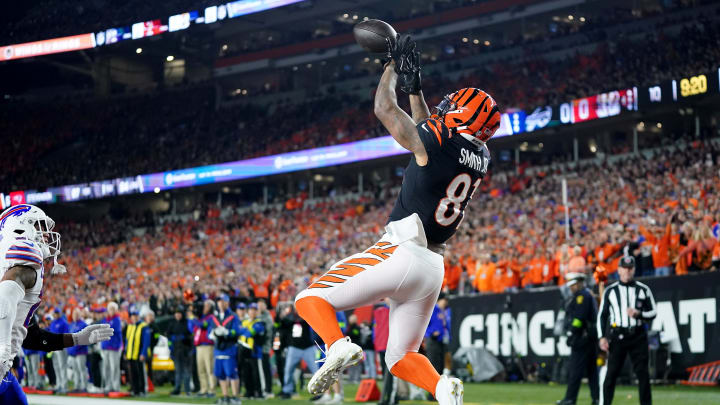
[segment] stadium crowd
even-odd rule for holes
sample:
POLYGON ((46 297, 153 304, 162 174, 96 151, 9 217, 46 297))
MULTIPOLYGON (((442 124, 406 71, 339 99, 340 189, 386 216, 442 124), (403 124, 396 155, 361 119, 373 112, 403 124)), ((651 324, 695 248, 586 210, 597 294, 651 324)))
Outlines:
MULTIPOLYGON (((312 332, 306 329, 299 352, 283 350, 293 344, 279 330, 298 321, 289 305, 296 293, 325 271, 332 263, 372 245, 380 237, 384 219, 392 206, 397 188, 390 187, 350 198, 296 199, 278 209, 240 214, 232 207, 204 206, 195 220, 166 222, 137 230, 135 226, 149 224, 145 219, 130 220, 104 238, 89 238, 88 233, 107 233, 97 224, 65 224, 60 227, 66 241, 64 261, 71 273, 48 278, 44 306, 37 314, 48 322, 63 317, 76 322, 88 310, 90 321, 115 323, 118 337, 99 350, 89 370, 104 381, 96 390, 115 391, 121 364, 136 396, 145 393, 144 380, 133 379, 149 359, 157 337, 162 334, 185 353, 195 353, 182 359, 186 367, 178 366, 175 392, 186 391, 191 372, 210 379, 193 385, 206 395, 212 386, 210 359, 229 355, 254 364, 248 377, 214 372, 226 382, 222 391, 227 398, 239 396, 238 377, 244 379, 247 397, 271 395, 274 376, 281 381, 280 395, 290 396, 294 389, 283 355, 299 362, 305 349, 312 348, 312 332), (155 316, 172 316, 176 320, 164 328, 153 326, 155 316), (229 342, 230 346, 218 348, 218 341, 229 342), (220 334, 212 335, 213 329, 223 325, 220 334), (224 321, 234 314, 230 326, 224 321)), ((563 284, 567 271, 593 273, 598 281, 614 278, 620 255, 635 255, 640 276, 679 275, 720 269, 720 201, 715 197, 720 190, 720 144, 716 140, 693 141, 681 146, 583 163, 575 168, 561 164, 549 167, 524 168, 518 172, 492 174, 471 202, 463 225, 452 240, 446 260, 444 291, 451 294, 496 293, 563 284), (560 196, 560 181, 564 176, 569 182, 569 238, 565 235, 564 210, 560 196)), ((367 339, 374 318, 366 318, 357 326, 367 339)), ((63 390, 67 381, 55 379, 56 389, 63 390)), ((365 341, 366 350, 382 350, 365 341)))
MULTIPOLYGON (((43 307, 37 313, 41 325, 57 332, 82 329, 82 322, 109 322, 117 332, 113 339, 89 350, 71 350, 50 355, 26 352, 28 371, 42 368, 56 391, 69 390, 65 364, 72 364, 73 389, 107 393, 120 391, 123 373, 133 395, 145 395, 153 378, 152 353, 164 336, 168 341, 175 369, 175 394, 190 392, 190 381, 199 395, 211 396, 218 377, 224 403, 233 403, 241 394, 240 379, 247 397, 267 397, 277 380, 279 396, 290 397, 297 389, 291 375, 301 360, 312 371, 315 353, 313 333, 286 303, 337 260, 367 248, 379 238, 398 189, 388 186, 348 198, 329 197, 311 201, 295 195, 283 207, 241 213, 236 207, 201 206, 193 219, 161 221, 145 216, 90 223, 60 223, 65 244, 63 260, 70 274, 47 278, 43 307)), ((635 156, 614 157, 573 166, 562 164, 492 173, 471 202, 463 226, 450 243, 443 289, 449 294, 500 293, 562 284, 567 271, 584 271, 601 281, 614 278, 620 255, 634 255, 642 276, 681 275, 720 268, 720 154, 718 142, 704 139, 635 156), (569 206, 562 205, 560 179, 569 179, 569 206)), ((283 100, 268 107, 250 104, 219 107, 213 88, 203 84, 141 96, 117 97, 102 103, 69 100, 39 105, 6 104, 0 113, 0 134, 15 159, 0 166, 0 183, 5 190, 34 189, 240 159, 374 137, 383 134, 365 97, 331 94, 296 103, 283 100)), ((715 68, 720 52, 720 28, 704 18, 674 36, 648 35, 643 42, 617 38, 588 55, 572 55, 560 64, 530 56, 521 62, 501 62, 465 73, 454 81, 436 74, 427 76, 423 85, 432 105, 446 92, 471 83, 483 86, 504 106, 528 108, 715 68)), ((368 318, 338 320, 366 351, 366 375, 375 377, 383 349, 382 304, 368 318)), ((26 385, 40 387, 46 382, 30 371, 26 385)), ((357 368, 349 378, 358 379, 357 368)))
MULTIPOLYGON (((217 105, 213 87, 196 85, 139 96, 115 97, 104 102, 65 100, 31 105, 21 102, 7 103, 0 111, 0 130, 16 160, 0 167, 0 185, 3 190, 33 189, 184 168, 329 145, 374 137, 385 133, 370 109, 372 89, 368 87, 368 98, 343 93, 315 95, 297 103, 284 99, 267 106, 249 104, 217 105), (32 160, 37 170, 25 171, 17 169, 32 160), (10 136, 17 133, 27 134, 26 141, 21 142, 10 136), (78 164, 66 165, 67 158, 78 164)), ((436 105, 445 94, 470 83, 487 89, 503 108, 520 107, 528 109, 621 88, 657 83, 662 80, 711 70, 720 58, 720 30, 714 19, 704 18, 687 25, 675 36, 649 34, 643 41, 618 38, 598 46, 591 55, 573 54, 560 63, 531 56, 523 60, 503 61, 462 72, 458 79, 436 73, 425 76, 423 86, 429 105, 436 105)))

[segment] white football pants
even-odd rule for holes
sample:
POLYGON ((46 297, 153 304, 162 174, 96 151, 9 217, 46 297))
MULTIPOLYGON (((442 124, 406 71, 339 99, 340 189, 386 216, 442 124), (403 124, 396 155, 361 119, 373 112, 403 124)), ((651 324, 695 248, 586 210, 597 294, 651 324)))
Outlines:
POLYGON ((296 301, 306 296, 314 296, 324 299, 338 311, 342 311, 376 303, 384 298, 388 298, 390 310, 389 319, 389 336, 385 359, 387 366, 391 369, 407 352, 417 352, 421 344, 440 291, 444 276, 444 266, 443 257, 427 248, 427 242, 422 223, 416 213, 401 220, 391 222, 385 227, 386 233, 376 244, 363 252, 353 255, 334 264, 327 273, 318 279, 296 297, 296 301))

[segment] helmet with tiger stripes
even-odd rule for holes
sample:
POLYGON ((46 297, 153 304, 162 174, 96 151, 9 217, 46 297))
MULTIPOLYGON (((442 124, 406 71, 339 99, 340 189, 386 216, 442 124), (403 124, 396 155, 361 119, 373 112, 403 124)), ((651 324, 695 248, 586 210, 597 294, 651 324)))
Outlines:
POLYGON ((453 133, 457 133, 476 144, 483 145, 492 137, 500 126, 501 114, 494 99, 484 91, 476 88, 464 88, 445 96, 437 108, 437 115, 453 133))

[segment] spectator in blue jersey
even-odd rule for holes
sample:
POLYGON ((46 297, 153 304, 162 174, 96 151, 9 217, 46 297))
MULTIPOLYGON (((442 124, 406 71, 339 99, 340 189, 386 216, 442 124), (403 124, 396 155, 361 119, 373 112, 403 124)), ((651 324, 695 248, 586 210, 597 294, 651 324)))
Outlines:
POLYGON ((185 308, 181 306, 176 306, 174 313, 174 317, 168 324, 166 333, 170 343, 171 357, 173 361, 175 370, 175 383, 170 395, 179 395, 183 388, 186 395, 190 395, 192 337, 190 325, 185 317, 185 308))
POLYGON ((450 330, 451 314, 447 298, 444 293, 441 293, 433 310, 429 324, 425 334, 425 347, 427 356, 433 366, 439 374, 443 373, 446 352, 450 341, 450 330))
POLYGON ((244 381, 247 398, 264 398, 264 373, 262 369, 262 358, 263 352, 262 347, 266 337, 265 333, 267 328, 259 317, 258 306, 256 302, 251 302, 247 307, 247 317, 242 322, 240 340, 240 344, 246 348, 244 362, 245 366, 244 381))
POLYGON ((217 404, 239 404, 240 402, 238 398, 239 386, 237 356, 237 349, 238 339, 240 335, 240 323, 235 314, 229 309, 230 299, 226 294, 222 294, 217 302, 218 310, 218 316, 212 316, 208 331, 210 338, 215 342, 214 347, 214 355, 215 361, 214 370, 215 376, 219 382, 223 396, 218 400, 217 404), (228 396, 228 386, 230 384, 233 396, 228 396))
POLYGON ((110 340, 101 343, 102 370, 101 370, 103 385, 103 389, 105 393, 120 391, 120 363, 123 338, 121 321, 118 315, 118 305, 114 302, 110 302, 107 306, 107 314, 101 323, 106 323, 110 325, 114 332, 110 340))
MULTIPOLYGON (((85 392, 87 388, 88 375, 86 361, 87 363, 88 347, 84 345, 82 346, 74 346, 67 348, 69 367, 72 372, 74 387, 73 392, 85 392)), ((84 310, 77 308, 73 312, 72 317, 73 321, 69 326, 68 333, 75 333, 84 329, 87 325, 83 319, 84 310)))
MULTIPOLYGON (((56 384, 54 390, 57 393, 67 393, 67 361, 68 359, 66 350, 59 350, 51 353, 53 366, 56 374, 56 384)), ((60 334, 68 333, 69 325, 67 319, 62 313, 61 308, 56 307, 53 312, 53 319, 49 327, 49 331, 53 333, 60 334)))

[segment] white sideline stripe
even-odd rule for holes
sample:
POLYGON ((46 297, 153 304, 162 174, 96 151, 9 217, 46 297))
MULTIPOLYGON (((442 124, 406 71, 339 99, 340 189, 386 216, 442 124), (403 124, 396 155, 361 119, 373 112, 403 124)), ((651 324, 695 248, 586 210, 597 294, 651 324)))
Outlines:
POLYGON ((53 395, 27 395, 29 404, 32 405, 92 405, 96 404, 113 405, 172 405, 183 404, 180 402, 175 402, 171 403, 165 402, 159 402, 141 401, 118 399, 105 398, 83 397, 55 396, 53 395))

